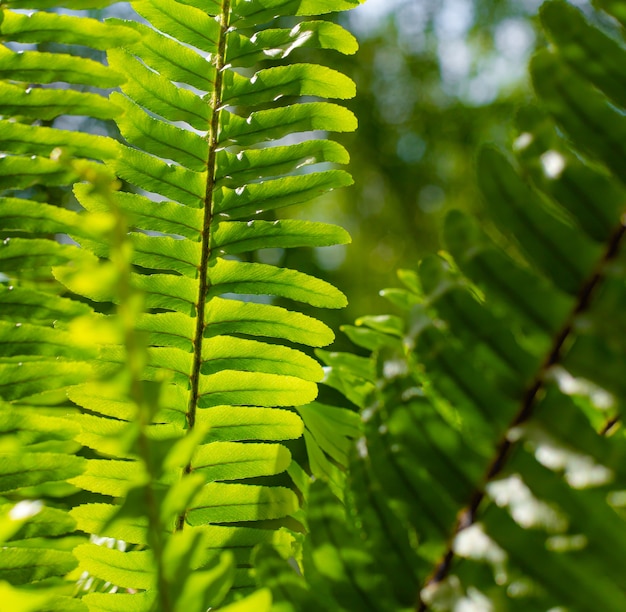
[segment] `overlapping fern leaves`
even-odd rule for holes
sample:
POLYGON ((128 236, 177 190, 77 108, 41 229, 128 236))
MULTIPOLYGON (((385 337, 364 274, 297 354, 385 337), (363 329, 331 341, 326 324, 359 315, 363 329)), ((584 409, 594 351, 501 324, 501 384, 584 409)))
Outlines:
MULTIPOLYGON (((478 173, 493 227, 488 234, 466 215, 454 211, 447 219, 444 235, 449 253, 423 260, 417 273, 402 271, 403 288, 382 293, 404 312, 401 316, 365 317, 344 330, 357 345, 374 352, 370 360, 346 354, 322 354, 332 371, 327 381, 362 411, 365 432, 351 463, 346 512, 324 487, 313 485, 310 547, 305 553, 305 574, 313 588, 292 576, 271 550, 258 553, 263 580, 288 609, 401 610, 549 610, 622 610, 626 604, 626 585, 620 560, 625 553, 623 431, 619 424, 624 394, 624 172, 624 104, 626 56, 623 45, 590 25, 579 11, 565 2, 549 1, 541 10, 541 19, 552 46, 532 59, 531 72, 540 105, 520 113, 515 161, 489 147, 480 154, 478 173)), ((601 3, 608 13, 624 24, 624 2, 601 3)))
MULTIPOLYGON (((232 582, 235 595, 254 587, 248 570, 253 546, 270 542, 286 555, 298 555, 295 543, 306 524, 302 511, 307 477, 283 442, 301 437, 304 423, 292 407, 308 405, 315 397, 323 369, 293 344, 322 347, 334 338, 329 327, 297 311, 297 303, 334 308, 345 305, 345 297, 331 285, 300 272, 249 261, 247 254, 258 249, 323 246, 348 242, 347 233, 331 225, 280 218, 276 211, 352 182, 348 173, 327 167, 348 162, 343 147, 310 134, 354 130, 354 115, 330 100, 354 96, 352 81, 328 67, 292 61, 302 46, 354 53, 357 42, 338 25, 310 17, 355 6, 359 0, 190 2, 140 0, 132 6, 145 21, 109 22, 44 12, 25 14, 11 9, 49 8, 52 3, 31 1, 4 4, 0 34, 7 44, 2 48, 0 98, 2 148, 0 217, 7 237, 0 252, 2 316, 0 389, 3 425, 2 490, 7 507, 21 499, 44 499, 46 511, 63 517, 40 522, 44 527, 12 535, 11 553, 3 555, 2 577, 15 585, 47 580, 54 589, 46 609, 204 609, 219 602, 232 582), (60 129, 58 119, 70 114, 115 121, 125 141, 60 129), (108 66, 78 56, 75 45, 107 50, 108 66), (52 42, 68 45, 62 52, 46 53, 15 45, 52 42), (60 206, 64 186, 73 184, 79 213, 60 206), (272 295, 294 302, 291 310, 271 304, 272 295), (111 190, 116 177, 130 185, 126 192, 111 190), (88 534, 122 543, 107 548, 88 534), (98 89, 120 86, 108 98, 98 89)), ((76 1, 65 6, 75 9, 93 8, 103 3, 76 1)), ((309 417, 313 430, 323 428, 324 414, 309 417)), ((270 604, 263 592, 252 605, 260 610, 270 604)), ((320 452, 317 436, 306 440, 310 450, 320 452)), ((341 444, 352 429, 333 435, 341 444)))
MULTIPOLYGON (((623 45, 592 26, 565 1, 548 1, 541 16, 552 47, 534 57, 531 70, 539 105, 520 113, 515 161, 489 148, 480 155, 479 177, 494 227, 487 233, 460 212, 449 215, 444 232, 449 254, 423 260, 418 273, 402 272, 403 288, 384 292, 403 316, 365 317, 344 331, 373 357, 317 352, 327 366, 325 383, 346 398, 341 408, 315 398, 321 367, 292 344, 320 347, 332 341, 332 331, 308 316, 246 295, 274 296, 319 307, 341 307, 344 297, 329 285, 301 273, 257 263, 245 255, 256 249, 335 244, 348 240, 340 228, 279 218, 275 211, 351 181, 341 170, 305 171, 304 165, 347 162, 346 151, 327 140, 292 138, 293 133, 353 129, 355 119, 333 101, 353 95, 352 83, 332 69, 293 61, 301 46, 354 52, 355 40, 331 22, 300 19, 358 4, 357 0, 244 0, 185 4, 171 0, 140 0, 132 6, 150 25, 35 12, 30 17, 13 9, 53 7, 49 0, 21 0, 3 5, 1 106, 0 217, 6 238, 0 250, 2 322, 0 326, 0 541, 0 598, 13 610, 204 610, 260 586, 265 587, 230 610, 446 610, 473 604, 482 609, 624 610, 624 436, 619 424, 624 386, 624 194, 626 55, 623 45), (116 122, 125 141, 61 130, 57 119, 69 114, 116 122), (293 460, 288 443, 303 437, 308 453, 307 468, 330 483, 309 485, 303 466, 293 460), (108 50, 108 67, 68 51, 74 44, 108 50), (71 46, 50 54, 14 45, 50 42, 71 46), (360 408, 365 434, 352 454, 349 442, 360 430, 353 408, 360 408), (80 213, 59 205, 72 183, 80 213), (283 557, 301 558, 305 576, 294 574, 283 557), (116 176, 131 186, 127 192, 114 191, 116 176), (346 491, 341 467, 350 462, 350 481, 346 491), (98 88, 120 86, 108 99, 98 88)), ((597 3, 626 27, 624 1, 597 3)), ((106 3, 75 0, 68 8, 92 8, 106 3)))

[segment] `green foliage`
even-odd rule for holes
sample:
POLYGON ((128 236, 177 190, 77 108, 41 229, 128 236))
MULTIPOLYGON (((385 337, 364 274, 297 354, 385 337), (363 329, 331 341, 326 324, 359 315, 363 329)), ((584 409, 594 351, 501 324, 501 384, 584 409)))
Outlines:
MULTIPOLYGON (((279 210, 350 183, 345 148, 310 133, 354 130, 355 116, 334 101, 354 96, 354 83, 332 68, 296 60, 300 48, 354 53, 357 44, 347 31, 317 16, 354 7, 359 0, 230 0, 182 3, 172 0, 137 0, 132 8, 148 22, 94 19, 39 11, 27 16, 15 10, 55 8, 49 0, 21 0, 2 7, 1 100, 0 218, 5 239, 0 250, 2 321, 0 325, 0 596, 7 609, 22 611, 177 611, 437 610, 624 609, 624 433, 619 424, 624 386, 624 150, 626 83, 624 47, 563 0, 547 1, 539 15, 550 46, 533 57, 530 70, 538 102, 520 111, 514 157, 487 146, 478 156, 478 178, 491 224, 484 226, 457 210, 447 215, 443 233, 447 250, 398 275, 404 287, 382 291, 400 314, 363 317, 342 329, 360 353, 328 352, 334 333, 299 308, 340 308, 346 299, 335 287, 304 272, 257 262, 249 254, 262 249, 343 245, 350 240, 343 228, 277 216, 279 210), (62 127, 71 114, 115 122, 123 141, 62 127), (74 44, 107 52, 107 63, 83 58, 74 44), (65 44, 21 53, 18 44, 65 44), (72 206, 59 205, 72 186, 72 206), (120 87, 107 97, 99 88, 120 87)), ((625 4, 597 2, 624 26, 625 4)), ((65 6, 79 10, 107 5, 99 0, 77 0, 65 6)))
MULTIPOLYGON (((9 607, 16 610, 203 610, 233 599, 231 610, 270 609, 269 590, 255 592, 249 556, 257 544, 273 545, 285 557, 299 557, 306 525, 307 471, 319 469, 300 443, 305 424, 294 408, 308 405, 316 396, 323 368, 297 345, 321 348, 334 340, 328 326, 298 311, 298 303, 330 309, 345 306, 346 298, 333 286, 300 271, 250 261, 253 250, 346 244, 351 239, 343 229, 327 224, 278 218, 278 211, 352 182, 349 174, 334 167, 349 160, 345 148, 311 134, 354 130, 355 115, 334 102, 355 96, 353 81, 329 67, 297 61, 299 46, 354 54, 357 41, 343 29, 317 16, 354 7, 360 0, 182 3, 170 0, 141 0, 132 6, 149 24, 40 11, 27 15, 13 9, 55 9, 56 3, 27 1, 2 6, 0 70, 0 133, 2 138, 0 218, 6 238, 0 250, 3 320, 0 327, 2 422, 0 477, 4 542, 0 576, 9 607), (123 140, 67 129, 67 114, 115 122, 123 140), (107 52, 106 62, 85 58, 80 46, 107 52), (33 508, 31 520, 13 517, 23 507, 33 508), (284 298, 291 308, 271 304, 275 297, 284 298), (71 206, 61 206, 72 185, 71 206)), ((322 455, 332 413, 307 416, 316 435, 307 437, 306 451, 322 455)), ((63 5, 76 10, 97 8, 107 4, 81 0, 63 5)), ((359 425, 332 437, 344 449, 359 425)))
MULTIPOLYGON (((456 210, 447 215, 444 228, 445 252, 424 259, 416 272, 404 270, 399 275, 404 287, 381 292, 401 314, 363 318, 343 330, 369 357, 317 351, 328 367, 325 383, 334 390, 337 405, 360 408, 365 432, 352 453, 344 506, 319 482, 310 491, 310 537, 305 544, 304 573, 309 585, 295 579, 275 555, 265 552, 258 556, 260 583, 271 587, 283 610, 318 609, 357 610, 549 610, 622 610, 626 603, 626 588, 619 559, 624 553, 624 433, 619 424, 623 394, 624 212, 623 144, 625 73, 624 46, 588 22, 580 11, 560 0, 544 4, 539 16, 551 46, 534 56, 530 69, 538 104, 520 111, 514 158, 487 146, 478 156, 478 179, 495 232, 456 210)), ((624 3, 600 3, 613 16, 620 18, 624 3)))
MULTIPOLYGON (((302 214, 344 225, 350 232, 354 242, 348 247, 317 253, 310 266, 319 266, 325 276, 349 295, 348 308, 328 313, 326 320, 334 329, 370 312, 381 312, 385 305, 378 297, 379 288, 389 286, 389 270, 406 266, 443 247, 439 229, 447 211, 457 208, 474 216, 488 226, 475 176, 475 154, 481 143, 492 142, 507 149, 514 135, 510 122, 517 109, 533 97, 525 69, 534 48, 546 45, 540 29, 534 27, 539 0, 370 0, 362 8, 339 16, 360 39, 356 63, 352 57, 339 58, 332 65, 351 75, 357 83, 358 95, 348 106, 359 117, 359 129, 340 138, 352 155, 351 170, 356 184, 349 190, 338 190, 302 214)), ((294 265, 299 252, 291 251, 284 254, 286 265, 294 265)), ((338 349, 347 351, 349 344, 340 335, 338 349)))

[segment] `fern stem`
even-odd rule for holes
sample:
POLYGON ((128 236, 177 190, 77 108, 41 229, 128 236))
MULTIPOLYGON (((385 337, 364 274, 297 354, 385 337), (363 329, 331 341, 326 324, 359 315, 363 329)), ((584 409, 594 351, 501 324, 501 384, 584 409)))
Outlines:
MULTIPOLYGON (((156 577, 159 608, 160 612, 174 612, 170 596, 170 586, 167 579, 164 557, 165 552, 164 531, 159 512, 159 503, 152 485, 158 480, 155 472, 151 455, 149 442, 146 432, 148 424, 142 421, 137 445, 149 475, 149 481, 144 488, 144 498, 148 512, 148 520, 150 528, 149 535, 149 541, 157 567, 156 577)), ((146 412, 145 407, 140 412, 146 412)))
MULTIPOLYGON (((208 278, 208 266, 211 253, 211 227, 213 219, 213 193, 215 185, 215 176, 220 110, 222 103, 222 95, 223 73, 225 63, 226 41, 230 18, 230 0, 223 0, 220 18, 220 31, 217 52, 214 63, 216 72, 215 80, 210 104, 212 112, 208 138, 209 142, 207 164, 207 177, 205 189, 200 266, 198 270, 199 280, 199 288, 196 309, 196 324, 193 342, 193 362, 190 380, 190 397, 186 415, 187 425, 190 430, 195 426, 196 413, 199 396, 199 387, 200 371, 202 363, 202 342, 206 324, 205 319, 206 298, 210 285, 208 278)), ((181 515, 177 520, 176 530, 182 530, 184 526, 185 516, 181 515)), ((185 467, 185 473, 191 473, 192 467, 190 463, 185 467)))
MULTIPOLYGON (((485 496, 486 485, 503 470, 507 460, 515 443, 508 438, 508 434, 511 429, 528 421, 533 415, 540 392, 545 388, 548 372, 560 362, 567 341, 573 335, 575 319, 589 308, 596 290, 604 279, 607 265, 616 258, 626 235, 626 215, 610 237, 603 255, 598 261, 592 273, 583 284, 579 292, 574 306, 563 325, 554 338, 549 352, 524 392, 519 410, 506 429, 497 446, 497 450, 482 479, 482 484, 472 492, 469 504, 458 513, 456 522, 445 552, 437 563, 433 572, 424 583, 424 587, 442 582, 450 572, 455 555, 454 548, 454 541, 457 534, 475 523, 477 511, 485 496)), ((613 417, 600 431, 600 435, 606 435, 620 417, 613 417)), ((416 609, 420 612, 425 612, 429 606, 421 599, 421 590, 417 599, 416 609)))
POLYGON ((143 488, 143 494, 148 514, 149 534, 149 541, 157 567, 156 577, 159 609, 162 612, 174 612, 164 565, 164 554, 165 544, 163 538, 164 532, 159 513, 159 505, 153 485, 158 480, 147 435, 147 431, 151 421, 151 411, 143 389, 142 375, 145 365, 145 356, 146 350, 135 327, 137 317, 142 310, 143 304, 131 283, 132 264, 129 251, 128 228, 125 218, 117 203, 107 191, 105 195, 109 206, 115 217, 115 222, 111 260, 117 264, 119 276, 118 285, 118 295, 120 302, 117 311, 123 330, 127 361, 126 366, 129 371, 129 398, 137 405, 139 429, 137 441, 137 449, 150 478, 143 488))
POLYGON ((621 420, 620 415, 615 415, 615 416, 608 418, 601 428, 598 433, 603 436, 608 436, 618 424, 621 420))

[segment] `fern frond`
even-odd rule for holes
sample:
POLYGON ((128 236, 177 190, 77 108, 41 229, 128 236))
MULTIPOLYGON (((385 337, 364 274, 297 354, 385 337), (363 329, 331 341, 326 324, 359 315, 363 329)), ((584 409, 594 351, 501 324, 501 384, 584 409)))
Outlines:
MULTIPOLYGON (((311 133, 353 131, 357 119, 334 101, 354 97, 353 81, 330 68, 292 60, 303 47, 355 53, 355 38, 331 22, 301 19, 355 6, 360 2, 226 2, 203 5, 165 0, 140 0, 132 6, 149 24, 115 20, 103 24, 87 18, 40 12, 28 17, 8 9, 0 31, 7 44, 0 56, 0 134, 6 154, 0 163, 2 229, 12 234, 0 252, 0 269, 12 283, 1 294, 9 319, 0 329, 0 346, 6 363, 0 374, 1 397, 16 404, 45 393, 43 402, 70 410, 75 449, 85 456, 58 460, 58 476, 78 533, 121 539, 142 550, 118 550, 85 541, 75 549, 82 601, 90 609, 204 608, 218 604, 234 578, 224 551, 233 552, 235 594, 255 587, 249 572, 250 554, 256 543, 274 544, 285 557, 298 553, 293 545, 306 526, 302 509, 308 484, 303 467, 295 463, 286 443, 304 436, 315 473, 323 452, 345 469, 348 439, 358 430, 352 414, 313 405, 323 372, 318 363, 292 344, 320 347, 333 341, 332 330, 309 316, 273 303, 276 298, 324 308, 343 307, 346 297, 328 283, 300 272, 254 262, 250 254, 260 249, 327 246, 349 242, 349 235, 338 226, 276 217, 279 211, 353 182, 347 172, 327 166, 349 161, 345 148, 311 133), (126 143, 57 128, 56 119, 69 114, 115 121, 126 143), (107 50, 108 65, 70 53, 17 52, 14 44, 56 42, 107 50), (83 212, 68 211, 49 197, 52 189, 72 185, 83 212), (117 175, 139 193, 115 193, 90 184, 110 181, 117 175), (117 222, 111 227, 111 209, 119 219, 127 215, 132 230, 125 237, 117 222), (88 593, 106 584, 139 593, 88 593), (184 580, 169 573, 177 563, 197 576, 184 580), (146 399, 144 383, 161 386, 159 398, 146 399), (271 27, 285 17, 299 18, 294 28, 271 27), (122 87, 105 99, 96 88, 122 87), (130 381, 120 382, 119 371, 126 363, 130 381), (136 309, 135 296, 141 295, 147 312, 136 309), (340 424, 338 437, 332 430, 332 420, 340 424), (53 234, 68 235, 62 244, 53 234)), ((34 460, 30 495, 57 478, 57 471, 44 472, 46 452, 34 460)), ((106 2, 76 0, 67 7, 77 9, 105 6, 106 2)), ((342 489, 343 473, 335 473, 336 491, 342 489)), ((34 1, 29 6, 43 9, 51 3, 34 1)))
MULTIPOLYGON (((351 460, 346 517, 321 508, 310 523, 313 547, 305 565, 315 592, 331 597, 329 606, 347 609, 416 609, 451 610, 469 604, 481 609, 622 609, 626 587, 616 556, 623 554, 623 431, 619 424, 623 391, 623 235, 623 156, 620 135, 623 125, 624 66, 611 61, 624 50, 566 2, 551 1, 541 11, 543 25, 555 46, 532 60, 531 71, 540 106, 521 111, 515 162, 491 148, 481 152, 478 171, 489 213, 497 231, 507 239, 496 241, 465 214, 450 213, 443 234, 450 253, 422 260, 418 273, 402 271, 403 288, 382 292, 403 311, 402 317, 364 317, 344 330, 355 344, 372 352, 370 361, 325 356, 330 367, 327 382, 362 410, 364 434, 351 460), (382 574, 393 586, 393 601, 375 587, 382 574), (359 557, 345 532, 354 531, 365 551, 359 557), (326 572, 325 592, 315 575, 326 572)), ((299 602, 306 584, 295 585, 287 569, 266 555, 259 562, 278 598, 299 602)), ((602 3, 617 16, 619 3, 602 3)))

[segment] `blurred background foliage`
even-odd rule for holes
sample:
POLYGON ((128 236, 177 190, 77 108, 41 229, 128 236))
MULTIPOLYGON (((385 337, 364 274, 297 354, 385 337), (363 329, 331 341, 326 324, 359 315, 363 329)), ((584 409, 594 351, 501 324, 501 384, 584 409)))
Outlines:
POLYGON ((302 215, 339 223, 351 232, 353 245, 318 251, 314 259, 322 274, 346 293, 350 303, 333 327, 367 313, 378 313, 384 305, 377 292, 384 287, 396 285, 395 269, 415 266, 420 258, 439 249, 439 222, 450 208, 460 208, 480 218, 482 208, 475 178, 475 155, 479 144, 488 142, 508 147, 515 136, 514 117, 517 109, 533 98, 526 74, 528 58, 540 43, 533 22, 542 0, 370 0, 344 16, 344 25, 359 38, 360 51, 336 67, 350 75, 357 83, 357 97, 350 106, 359 119, 359 131, 341 139, 351 154, 350 169, 356 185, 314 202, 302 215))

